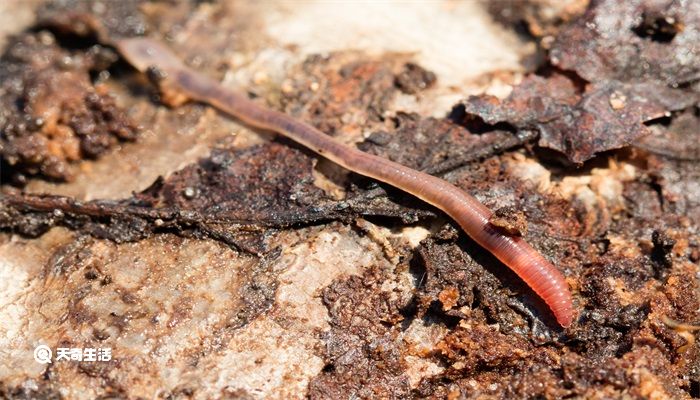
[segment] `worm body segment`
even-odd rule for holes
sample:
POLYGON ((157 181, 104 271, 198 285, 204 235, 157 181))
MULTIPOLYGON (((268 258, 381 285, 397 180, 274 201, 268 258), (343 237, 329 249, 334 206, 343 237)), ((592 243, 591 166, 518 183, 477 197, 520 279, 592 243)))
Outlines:
POLYGON ((118 41, 115 45, 121 54, 136 68, 142 72, 154 67, 164 76, 164 80, 177 91, 190 99, 206 103, 252 126, 280 133, 349 170, 381 181, 407 192, 440 209, 456 221, 467 234, 511 269, 533 289, 548 305, 561 326, 568 327, 572 322, 574 314, 571 294, 562 274, 549 262, 520 237, 507 235, 494 229, 489 223, 492 212, 468 193, 444 180, 343 144, 313 127, 282 113, 256 104, 245 96, 226 89, 219 82, 191 70, 163 45, 151 39, 137 38, 118 41))

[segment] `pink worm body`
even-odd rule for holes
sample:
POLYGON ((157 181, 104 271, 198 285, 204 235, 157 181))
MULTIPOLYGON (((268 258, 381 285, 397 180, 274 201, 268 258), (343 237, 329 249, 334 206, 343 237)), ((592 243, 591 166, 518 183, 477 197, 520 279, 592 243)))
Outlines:
POLYGON ((531 287, 548 305, 561 326, 568 327, 572 322, 574 314, 571 294, 562 274, 520 237, 506 235, 493 228, 489 222, 492 212, 472 196, 446 181, 380 157, 366 153, 341 143, 311 126, 282 113, 258 105, 242 95, 233 92, 221 86, 218 82, 191 70, 161 44, 150 39, 138 38, 118 41, 115 46, 125 58, 138 70, 145 71, 152 66, 165 75, 164 81, 171 88, 191 99, 209 104, 231 115, 252 126, 280 133, 353 172, 379 180, 405 191, 442 210, 457 222, 467 234, 511 269, 531 287))

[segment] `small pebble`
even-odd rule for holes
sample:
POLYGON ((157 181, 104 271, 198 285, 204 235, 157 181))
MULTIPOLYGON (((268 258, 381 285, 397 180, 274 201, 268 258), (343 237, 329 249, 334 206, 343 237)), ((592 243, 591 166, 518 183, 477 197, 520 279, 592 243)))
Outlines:
POLYGON ((626 101, 626 96, 623 94, 619 92, 615 91, 610 96, 609 102, 610 102, 611 107, 615 110, 619 110, 625 107, 626 101))
POLYGON ((195 189, 191 187, 187 187, 184 191, 184 196, 188 199, 193 199, 196 195, 196 191, 195 189))

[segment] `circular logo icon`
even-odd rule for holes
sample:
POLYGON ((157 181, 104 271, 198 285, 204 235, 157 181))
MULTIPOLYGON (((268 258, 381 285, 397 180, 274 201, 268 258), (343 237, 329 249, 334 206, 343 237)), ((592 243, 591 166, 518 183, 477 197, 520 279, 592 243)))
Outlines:
POLYGON ((34 353, 34 358, 36 362, 43 364, 47 364, 51 363, 52 353, 51 349, 45 345, 40 345, 35 348, 34 353))

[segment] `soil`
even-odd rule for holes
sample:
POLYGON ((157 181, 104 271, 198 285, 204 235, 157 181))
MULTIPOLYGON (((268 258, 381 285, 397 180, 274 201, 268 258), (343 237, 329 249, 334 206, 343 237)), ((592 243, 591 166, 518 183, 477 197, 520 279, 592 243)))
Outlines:
POLYGON ((59 0, 33 4, 36 20, 6 41, 0 63, 2 186, 0 214, 0 318, 9 322, 0 331, 0 396, 10 398, 596 398, 700 398, 700 345, 696 339, 700 317, 700 85, 700 8, 696 2, 634 1, 568 2, 568 8, 535 1, 516 6, 446 3, 401 10, 411 29, 391 28, 436 40, 430 28, 410 25, 410 12, 436 13, 454 24, 469 13, 492 38, 481 54, 485 64, 494 53, 517 54, 522 63, 505 68, 497 62, 481 77, 429 68, 441 59, 400 50, 407 39, 401 36, 389 49, 351 48, 317 51, 325 39, 303 43, 319 12, 344 24, 359 18, 358 43, 373 22, 359 7, 340 19, 322 4, 126 1, 114 7, 101 1, 59 0), (166 107, 157 88, 120 58, 108 43, 115 38, 144 35, 165 41, 187 64, 270 107, 308 122, 346 144, 444 178, 476 197, 495 212, 491 224, 509 234, 522 236, 564 273, 574 296, 576 319, 570 328, 560 328, 544 303, 510 270, 476 244, 438 210, 394 188, 348 172, 288 140, 248 128, 200 104, 166 107), (40 342, 56 347, 111 347, 112 361, 36 363, 29 355, 40 342), (516 53, 529 43, 532 54, 516 53), (425 111, 443 104, 442 112, 425 111))

